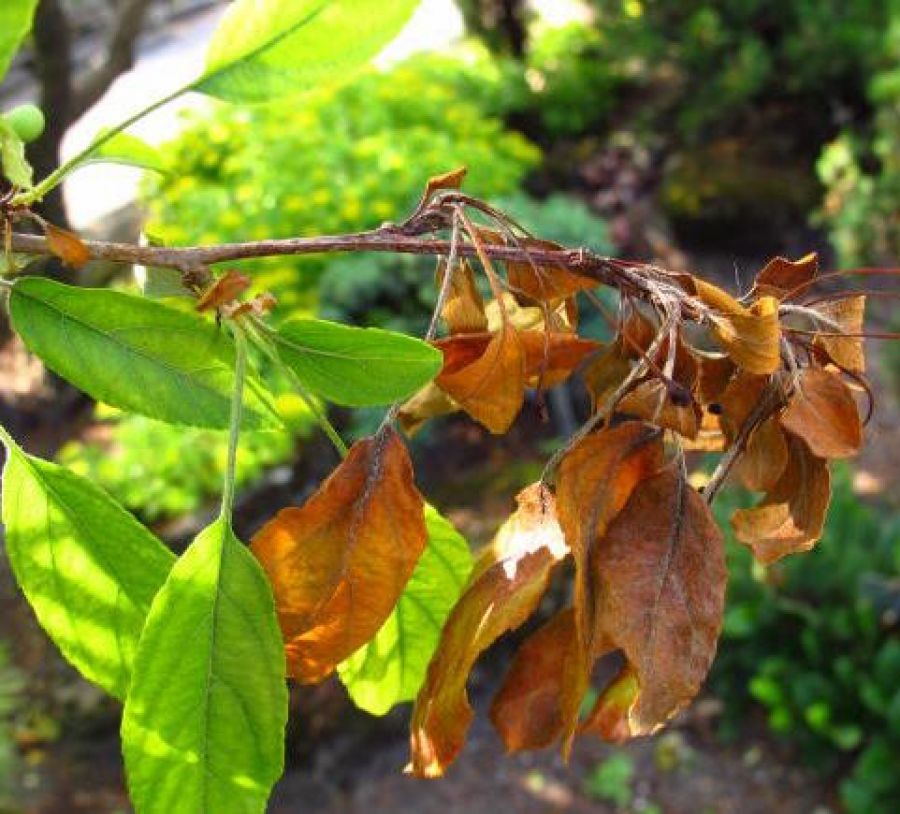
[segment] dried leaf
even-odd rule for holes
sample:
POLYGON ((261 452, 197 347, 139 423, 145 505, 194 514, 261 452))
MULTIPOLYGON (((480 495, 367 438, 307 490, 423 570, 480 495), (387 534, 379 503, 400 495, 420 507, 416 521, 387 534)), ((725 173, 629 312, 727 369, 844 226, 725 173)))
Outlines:
POLYGON ((609 525, 627 503, 636 487, 659 469, 663 461, 663 445, 660 431, 646 423, 629 421, 611 429, 604 429, 583 439, 569 451, 560 464, 557 481, 557 498, 560 523, 575 559, 575 610, 580 649, 581 669, 570 674, 575 683, 564 687, 562 704, 566 730, 569 737, 574 730, 578 709, 588 684, 598 635, 603 630, 597 626, 598 610, 594 563, 607 544, 605 540, 609 525))
MULTIPOLYGON (((549 267, 527 262, 507 262, 507 277, 510 288, 516 293, 536 301, 550 303, 569 298, 581 291, 595 289, 599 284, 596 279, 576 274, 562 267, 549 267)), ((562 246, 554 242, 525 237, 518 242, 524 251, 555 251, 562 250, 562 246)))
POLYGON ((253 539, 252 550, 265 568, 273 587, 279 619, 285 640, 289 675, 304 683, 318 682, 332 672, 334 667, 371 639, 391 613, 425 546, 424 503, 414 484, 412 466, 404 444, 392 430, 354 444, 347 457, 303 507, 282 509, 253 539))
POLYGON ((398 413, 398 420, 402 429, 407 436, 412 436, 430 419, 458 411, 459 407, 450 397, 432 381, 403 404, 398 413))
POLYGON ((653 733, 696 695, 712 663, 722 622, 727 574, 721 535, 704 499, 672 467, 638 483, 624 509, 615 517, 591 561, 591 575, 597 600, 596 628, 604 632, 611 645, 622 650, 629 665, 599 701, 600 709, 590 720, 603 719, 602 733, 617 733, 617 739, 653 733))
POLYGON ((568 552, 556 517, 553 497, 541 484, 533 484, 518 495, 518 508, 499 531, 490 549, 476 566, 463 595, 451 613, 442 633, 441 640, 414 708, 411 727, 411 762, 406 770, 420 777, 440 777, 462 748, 473 714, 466 695, 467 677, 478 656, 502 634, 521 625, 537 606, 547 587, 553 568, 568 552))
MULTIPOLYGON (((786 440, 775 416, 770 416, 749 435, 745 449, 735 467, 735 474, 748 489, 762 491, 772 488, 780 478, 787 464, 788 452, 786 440)), ((759 402, 763 399, 770 384, 770 377, 739 371, 726 388, 721 399, 721 426, 729 445, 734 443, 744 425, 759 402)))
MULTIPOLYGON (((450 335, 464 333, 477 333, 487 331, 488 324, 483 299, 477 287, 471 265, 463 259, 454 268, 449 293, 441 314, 447 325, 450 335)), ((446 262, 442 260, 438 266, 437 277, 437 287, 441 288, 446 272, 446 262)))
POLYGON ((697 397, 702 404, 718 403, 736 370, 735 364, 728 355, 711 354, 696 352, 698 367, 698 375, 696 389, 697 397))
POLYGON ((495 434, 501 434, 507 431, 520 411, 524 400, 526 369, 526 355, 518 333, 512 326, 505 325, 489 340, 482 354, 470 362, 468 358, 461 364, 455 352, 463 346, 454 340, 436 345, 445 353, 445 367, 436 379, 437 383, 461 408, 495 434))
POLYGON ((757 560, 764 564, 769 564, 791 553, 810 550, 820 538, 831 494, 830 475, 826 461, 813 455, 801 440, 788 436, 788 464, 778 482, 759 505, 753 508, 736 510, 731 520, 737 539, 751 547, 757 560))
POLYGON ((252 282, 251 278, 234 270, 229 270, 206 289, 197 302, 195 309, 199 312, 214 310, 232 302, 245 291, 249 288, 252 282))
POLYGON ((89 248, 78 235, 49 223, 43 224, 49 250, 67 265, 75 269, 80 269, 92 259, 92 254, 89 248))
POLYGON ((865 359, 862 333, 864 329, 864 315, 866 299, 864 294, 820 303, 815 306, 815 310, 836 324, 850 336, 815 336, 814 345, 822 349, 835 364, 853 373, 863 373, 865 369, 865 359))
POLYGON ((568 608, 555 615, 521 645, 491 706, 490 717, 509 752, 538 749, 551 745, 564 733, 565 724, 560 700, 565 686, 575 684, 577 679, 567 673, 583 669, 579 654, 574 608, 568 608))
POLYGON ((591 733, 609 742, 622 743, 633 737, 629 720, 629 714, 640 693, 640 683, 636 670, 627 663, 597 699, 593 708, 580 728, 583 733, 591 733))
POLYGON ((805 368, 800 373, 798 385, 781 417, 782 426, 805 441, 814 455, 824 458, 840 458, 849 457, 857 453, 862 443, 861 422, 852 393, 839 374, 818 368, 805 368))
POLYGON ((757 276, 752 294, 774 296, 780 300, 798 288, 808 285, 818 275, 818 257, 816 253, 809 253, 797 261, 791 261, 782 257, 777 257, 770 260, 757 276))
POLYGON ((751 373, 764 374, 775 372, 780 366, 780 341, 781 337, 777 299, 770 296, 762 296, 748 309, 720 288, 695 277, 694 284, 697 297, 713 311, 710 317, 713 335, 736 364, 751 373))
POLYGON ((422 201, 426 203, 434 193, 441 190, 449 190, 460 189, 467 173, 467 167, 463 166, 442 174, 429 178, 424 191, 422 201))
POLYGON ((629 374, 631 367, 631 363, 621 338, 612 343, 587 366, 583 373, 584 380, 592 401, 592 408, 594 412, 601 408, 629 374))
POLYGON ((551 388, 562 382, 592 353, 600 346, 598 342, 581 338, 573 334, 557 332, 523 331, 518 334, 525 352, 526 362, 526 386, 533 387, 551 388))
POLYGON ((667 386, 656 377, 639 383, 618 404, 617 411, 650 421, 658 426, 673 430, 687 439, 695 439, 698 435, 702 414, 700 407, 694 401, 686 405, 675 403, 667 386))

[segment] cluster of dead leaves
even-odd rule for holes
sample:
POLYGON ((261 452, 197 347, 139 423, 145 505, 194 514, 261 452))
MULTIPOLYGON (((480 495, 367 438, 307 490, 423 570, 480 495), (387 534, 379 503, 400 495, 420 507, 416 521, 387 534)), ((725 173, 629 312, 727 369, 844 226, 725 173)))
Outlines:
MULTIPOLYGON (((438 377, 399 409, 399 423, 410 434, 434 416, 462 410, 493 433, 506 433, 521 410, 529 387, 539 392, 581 372, 595 412, 589 428, 567 446, 546 478, 519 493, 518 507, 480 557, 445 625, 412 714, 410 772, 423 777, 441 776, 462 749, 473 715, 466 693, 467 679, 478 657, 503 634, 520 626, 538 607, 555 572, 567 561, 574 575, 571 603, 523 642, 491 706, 491 718, 509 751, 559 745, 566 756, 579 732, 618 741, 655 732, 696 696, 711 666, 722 624, 727 573, 721 536, 704 495, 687 479, 686 451, 721 452, 723 465, 712 481, 730 476, 763 496, 757 506, 735 512, 734 534, 765 564, 813 546, 820 536, 830 496, 829 460, 853 455, 861 446, 862 426, 852 385, 865 383, 862 344, 863 296, 804 299, 819 274, 815 255, 794 262, 778 258, 761 270, 750 293, 741 300, 694 276, 648 268, 645 296, 621 295, 614 340, 605 345, 578 335, 577 294, 596 287, 598 281, 563 268, 516 260, 507 263, 501 279, 482 247, 501 244, 536 252, 559 249, 555 244, 468 224, 469 255, 478 254, 491 296, 486 300, 466 257, 440 262, 436 279, 446 336, 433 341, 445 358, 438 377), (581 713, 598 661, 611 657, 617 668, 586 715, 581 713)), ((302 682, 318 682, 374 637, 396 604, 426 545, 423 507, 404 442, 388 427, 353 446, 348 456, 302 507, 284 509, 257 534, 251 546, 271 579, 285 641, 289 675, 302 682)), ((426 191, 422 207, 441 185, 426 191)))

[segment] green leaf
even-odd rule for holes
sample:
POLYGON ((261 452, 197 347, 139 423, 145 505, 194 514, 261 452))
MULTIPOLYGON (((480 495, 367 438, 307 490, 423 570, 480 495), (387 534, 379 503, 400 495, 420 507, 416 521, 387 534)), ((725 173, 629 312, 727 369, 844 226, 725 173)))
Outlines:
POLYGON ((255 103, 269 101, 278 95, 297 94, 322 84, 341 80, 368 62, 399 33, 420 0, 235 0, 214 34, 208 51, 206 70, 193 89, 233 102, 255 103))
POLYGON ((33 170, 25 156, 25 145, 20 137, 6 120, 0 117, 0 171, 14 186, 29 190, 33 185, 33 170))
POLYGON ((298 319, 284 323, 272 337, 282 360, 311 392, 337 404, 357 407, 382 405, 407 397, 429 382, 440 371, 442 360, 440 351, 420 340, 401 334, 373 328, 363 329, 315 319, 298 319))
MULTIPOLYGON (((82 166, 91 163, 116 163, 153 171, 163 174, 168 174, 169 170, 163 157, 157 149, 138 137, 125 133, 120 132, 103 142, 97 150, 92 153, 82 166)), ((102 139, 104 134, 100 132, 94 141, 102 139)))
POLYGON ((424 680, 427 668, 439 640, 444 623, 459 595, 471 569, 472 560, 468 544, 448 520, 427 505, 425 515, 428 532, 427 546, 394 610, 374 639, 338 667, 339 675, 354 702, 369 713, 379 715, 387 713, 395 704, 415 698, 424 680))
POLYGON ((0 431, 8 452, 2 480, 2 519, 5 529, 7 554, 13 573, 43 627, 66 657, 84 676, 118 698, 125 698, 140 634, 153 598, 165 580, 175 559, 163 544, 123 508, 93 483, 59 466, 25 454, 4 431, 0 431))
MULTIPOLYGON (((10 310, 13 326, 30 350, 52 370, 102 403, 172 423, 221 429, 228 428, 235 353, 233 342, 224 329, 193 313, 176 310, 160 303, 115 291, 78 288, 34 277, 17 280, 10 295, 10 310)), ((250 430, 273 425, 260 394, 250 394, 244 424, 250 430)))
POLYGON ((11 62, 22 41, 31 29, 34 12, 37 5, 37 0, 4 0, 0 5, 0 82, 4 77, 11 62))
POLYGON ((123 750, 132 801, 138 814, 219 814, 263 812, 269 792, 282 772, 287 703, 283 646, 271 591, 263 570, 222 518, 203 531, 177 562, 152 605, 138 649, 132 685, 124 708, 122 728, 123 750))

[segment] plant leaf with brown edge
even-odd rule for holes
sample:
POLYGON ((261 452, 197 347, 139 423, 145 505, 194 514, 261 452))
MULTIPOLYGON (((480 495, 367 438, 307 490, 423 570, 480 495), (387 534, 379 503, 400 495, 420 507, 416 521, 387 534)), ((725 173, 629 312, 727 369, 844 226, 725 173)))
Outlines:
POLYGON ((830 475, 826 461, 813 455, 801 440, 788 435, 789 462, 778 482, 759 505, 751 508, 737 510, 731 518, 731 523, 738 540, 750 547, 759 562, 768 565, 789 554, 810 550, 821 536, 831 493, 830 475))
POLYGON ((752 373, 765 374, 775 372, 780 366, 780 342, 781 336, 777 299, 768 295, 759 298, 750 308, 746 308, 720 288, 695 277, 693 283, 697 297, 713 311, 710 317, 713 336, 737 365, 752 373))
POLYGON ((567 608, 554 616, 521 644, 500 688, 492 703, 489 715, 508 752, 545 748, 555 742, 563 733, 566 723, 563 719, 561 699, 565 687, 576 685, 578 680, 567 675, 569 671, 582 669, 582 661, 579 655, 574 608, 567 608))
POLYGON ((460 407, 494 434, 501 434, 507 431, 520 411, 524 400, 526 359, 525 352, 517 330, 505 324, 489 341, 482 355, 473 362, 448 369, 445 356, 445 367, 435 381, 460 407))
POLYGON ((568 674, 573 683, 563 687, 562 708, 567 749, 576 725, 581 700, 588 686, 597 636, 603 632, 597 625, 598 603, 595 563, 606 543, 605 539, 610 524, 627 503, 638 484, 653 475, 663 464, 662 434, 657 428, 643 422, 629 421, 611 429, 604 429, 581 440, 562 459, 558 472, 556 493, 560 523, 575 560, 575 614, 579 640, 580 667, 568 674))
POLYGON ((48 247, 52 253, 67 265, 77 270, 85 266, 92 258, 92 254, 89 248, 79 236, 69 231, 46 222, 42 224, 46 237, 48 247))
MULTIPOLYGON (((814 345, 822 349, 835 364, 853 373, 863 373, 865 369, 865 359, 862 333, 864 329, 865 294, 815 304, 815 310, 825 317, 839 326, 849 336, 817 335, 814 340, 814 345)), ((823 326, 823 330, 833 332, 833 329, 823 326)))
POLYGON ((605 730, 618 733, 618 738, 651 734, 685 706, 698 692, 712 663, 722 622, 727 575, 722 537, 707 504, 674 467, 670 467, 638 483, 625 507, 612 522, 593 559, 591 575, 597 598, 596 628, 604 632, 611 646, 621 649, 629 664, 609 690, 619 697, 615 705, 604 692, 597 703, 605 710, 605 730))
POLYGON ((798 385, 780 419, 783 427, 804 440, 814 455, 824 458, 846 458, 857 453, 862 443, 862 433, 860 417, 851 391, 838 374, 818 368, 805 368, 800 372, 798 385))
POLYGON ((517 496, 518 508, 500 529, 488 551, 477 564, 462 596, 451 613, 414 708, 411 725, 411 761, 406 770, 419 777, 439 777, 462 749, 473 714, 466 695, 467 678, 478 656, 502 634, 521 625, 537 606, 546 589, 554 567, 568 552, 556 516, 553 497, 542 484, 532 484, 517 496))
POLYGON ((758 296, 774 296, 780 300, 798 288, 805 287, 818 276, 818 255, 814 252, 806 255, 797 261, 792 261, 782 257, 776 257, 769 261, 757 276, 752 293, 758 296))
MULTIPOLYGON (((460 260, 453 271, 449 293, 441 313, 451 335, 477 333, 487 331, 488 325, 483 299, 477 287, 471 265, 466 260, 460 260)), ((446 261, 442 260, 438 265, 436 283, 439 289, 443 284, 447 268, 446 261)))
POLYGON ((376 634, 394 607, 424 549, 427 536, 423 516, 424 502, 414 484, 412 466, 404 444, 391 429, 355 444, 341 464, 302 507, 283 509, 254 536, 251 547, 272 582, 279 620, 285 640, 289 675, 303 683, 318 682, 376 634))

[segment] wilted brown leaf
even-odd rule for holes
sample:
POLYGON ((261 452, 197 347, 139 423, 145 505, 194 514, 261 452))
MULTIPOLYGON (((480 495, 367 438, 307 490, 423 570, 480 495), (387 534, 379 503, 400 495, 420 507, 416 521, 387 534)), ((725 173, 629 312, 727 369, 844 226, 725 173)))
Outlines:
POLYGON ((818 368, 805 368, 800 373, 798 385, 781 417, 782 426, 805 441, 814 455, 824 458, 843 458, 857 454, 862 442, 862 433, 860 417, 851 391, 838 374, 818 368))
POLYGON ((233 301, 241 294, 250 287, 252 281, 250 277, 233 270, 229 270, 215 281, 201 296, 196 305, 196 311, 203 312, 219 308, 233 301))
POLYGON ((502 634, 521 625, 537 606, 547 587, 553 568, 568 553, 556 516, 553 497, 541 484, 533 484, 518 495, 518 508, 499 531, 490 549, 476 566, 467 586, 445 624, 437 650, 429 666, 426 679, 416 701, 411 724, 411 762, 407 770, 419 777, 440 777, 462 748, 473 714, 466 695, 466 683, 472 667, 479 655, 502 634))
POLYGON ((819 335, 814 338, 814 345, 822 349, 835 364, 853 373, 861 373, 865 371, 864 341, 862 335, 864 328, 865 294, 815 304, 815 310, 832 322, 837 324, 848 336, 819 335))
POLYGON ((467 173, 467 167, 463 166, 428 179, 419 204, 419 208, 423 207, 429 200, 434 193, 441 190, 452 190, 460 188, 464 180, 467 173))
POLYGON ((453 413, 459 410, 458 405, 442 390, 432 381, 411 397, 403 404, 398 412, 398 421, 405 434, 411 437, 429 420, 436 417, 453 413))
MULTIPOLYGON (((597 288, 599 284, 595 279, 573 273, 562 267, 552 267, 542 266, 526 262, 507 262, 507 277, 510 288, 516 293, 540 302, 555 302, 568 298, 581 291, 597 288)), ((559 244, 548 241, 525 237, 518 242, 524 251, 552 251, 563 249, 559 244)))
POLYGON ((630 358, 626 351, 622 339, 617 339, 585 367, 583 374, 584 380, 592 401, 592 408, 595 412, 603 406, 607 400, 629 374, 631 367, 630 358))
POLYGON ((775 372, 780 366, 780 343, 781 335, 777 299, 770 296, 759 297, 750 308, 746 308, 720 288, 695 277, 694 284, 697 297, 711 309, 712 334, 736 364, 751 373, 766 374, 775 372))
POLYGON ((759 505, 753 508, 736 510, 731 520, 737 539, 751 547, 757 560, 764 564, 770 564, 788 554, 810 550, 820 538, 831 494, 830 475, 826 461, 813 455, 801 440, 788 435, 788 463, 778 482, 759 505))
POLYGON ((555 615, 521 645, 491 706, 490 717, 509 752, 543 748, 552 744, 562 735, 565 725, 561 700, 565 687, 576 685, 579 681, 566 673, 583 669, 579 654, 574 609, 568 608, 555 615))
POLYGON ((436 344, 445 353, 445 366, 435 381, 461 408, 495 434, 506 433, 521 409, 524 399, 526 371, 526 355, 518 333, 512 326, 504 325, 488 342, 480 356, 471 361, 466 357, 461 363, 457 351, 464 345, 457 340, 467 338, 467 334, 436 344))
POLYGON ((404 444, 392 430, 354 444, 347 457, 303 507, 283 509, 256 534, 251 547, 272 583, 280 625, 284 634, 289 675, 304 683, 318 682, 332 672, 335 666, 371 639, 391 613, 424 548, 426 540, 423 499, 414 485, 412 466, 404 444))
MULTIPOLYGON (((668 387, 656 377, 639 383, 618 404, 617 411, 635 416, 676 432, 685 438, 693 440, 697 438, 702 417, 702 411, 697 403, 680 404, 675 402, 668 387)), ((689 394, 690 390, 682 391, 689 394)))
POLYGON ((736 369, 734 362, 726 355, 703 353, 697 352, 698 374, 696 390, 698 398, 702 404, 706 405, 719 402, 736 369))
POLYGON ((581 338, 571 333, 531 331, 522 331, 519 335, 526 356, 526 384, 530 387, 550 388, 564 381, 578 365, 599 347, 598 342, 581 338))
MULTIPOLYGON (((441 314, 447 324, 449 333, 453 335, 463 333, 469 334, 487 331, 488 324, 483 300, 475 282, 473 270, 468 262, 461 260, 453 271, 449 293, 441 314)), ((443 284, 444 276, 447 272, 446 262, 442 260, 437 269, 437 285, 439 289, 443 284)))
POLYGON ((591 720, 601 733, 620 739, 653 733, 696 695, 706 676, 714 656, 722 621, 727 573, 721 535, 706 503, 674 468, 669 467, 637 484, 627 504, 615 517, 591 561, 591 576, 596 598, 596 628, 604 633, 612 646, 622 650, 628 662, 624 672, 601 697, 591 720))
POLYGON ((42 224, 50 251, 67 265, 75 269, 80 269, 91 260, 92 254, 89 248, 78 235, 49 223, 45 222, 42 224))
POLYGON ((770 260, 757 276, 753 291, 755 295, 772 296, 782 299, 799 287, 808 285, 818 275, 818 257, 816 253, 809 253, 797 261, 791 261, 782 257, 777 257, 770 260))

